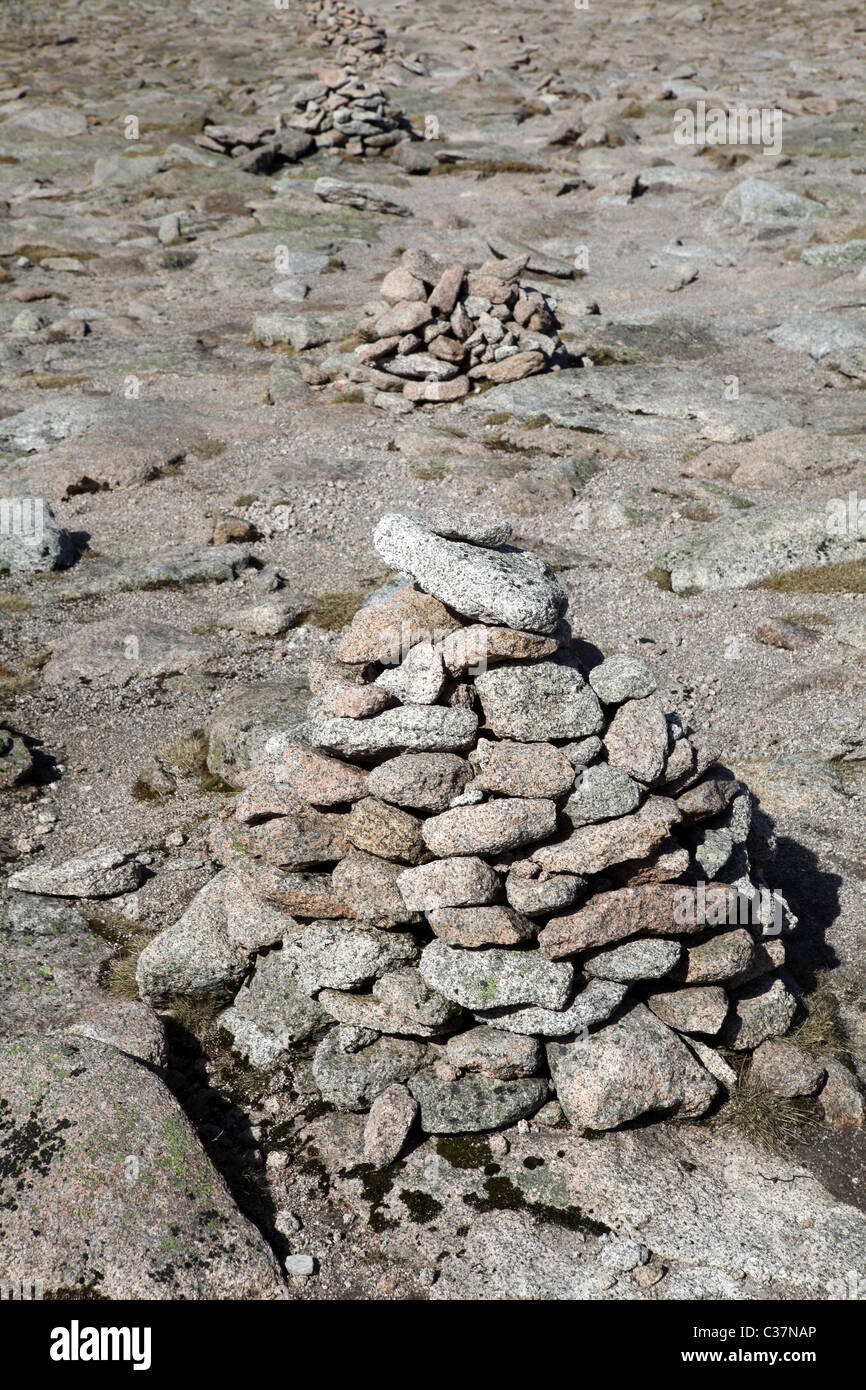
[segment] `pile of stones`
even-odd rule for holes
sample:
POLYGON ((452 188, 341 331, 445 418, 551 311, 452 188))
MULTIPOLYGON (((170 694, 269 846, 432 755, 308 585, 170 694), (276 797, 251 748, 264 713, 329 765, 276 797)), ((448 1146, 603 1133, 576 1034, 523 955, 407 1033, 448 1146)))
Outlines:
POLYGON ((346 67, 323 67, 316 73, 316 78, 297 89, 292 98, 294 112, 287 120, 287 127, 311 136, 317 148, 343 148, 348 155, 377 156, 412 135, 412 129, 402 110, 390 103, 382 85, 361 79, 354 69, 346 67))
POLYGON ((371 22, 370 17, 359 7, 343 0, 312 0, 306 7, 308 17, 315 27, 316 40, 325 46, 336 48, 341 60, 357 63, 363 62, 370 66, 382 61, 386 52, 387 38, 386 31, 378 25, 371 22))
POLYGON ((241 126, 207 124, 201 134, 195 136, 195 144, 206 150, 231 157, 245 172, 269 175, 284 165, 297 162, 315 153, 318 147, 315 138, 306 131, 289 127, 280 114, 271 117, 248 122, 241 126))
POLYGON ((469 392, 473 382, 503 383, 567 365, 570 358, 559 336, 555 301, 542 291, 520 284, 529 257, 493 257, 473 271, 460 263, 445 263, 422 249, 408 249, 402 256, 401 263, 386 275, 381 286, 381 304, 356 327, 362 342, 355 350, 358 366, 353 375, 375 389, 374 403, 388 408, 387 393, 398 392, 411 404, 459 400, 469 392))
POLYGON ((785 966, 786 938, 796 924, 783 899, 755 882, 750 851, 766 843, 766 822, 757 836, 750 791, 715 762, 715 754, 659 696, 656 677, 645 661, 624 654, 605 656, 573 636, 565 617, 566 592, 541 558, 508 545, 509 525, 466 517, 389 515, 375 529, 374 546, 396 575, 355 614, 332 654, 311 662, 309 715, 301 731, 273 734, 243 778, 243 790, 213 829, 211 852, 224 867, 178 921, 148 944, 137 963, 140 993, 159 1008, 175 994, 231 993, 235 1002, 220 1016, 237 1049, 259 1068, 289 1063, 300 1044, 317 1044, 311 1072, 324 1100, 342 1110, 367 1112, 367 1155, 377 1164, 393 1160, 414 1124, 433 1135, 495 1129, 524 1119, 605 1131, 641 1117, 700 1117, 738 1081, 725 1054, 763 1050, 766 1066, 814 1093, 827 1071, 782 1038, 796 1017, 798 988, 785 966))
POLYGON ((362 79, 354 68, 326 66, 317 70, 315 78, 297 89, 291 99, 291 115, 280 114, 239 126, 209 125, 195 139, 196 144, 209 151, 231 156, 247 172, 269 174, 285 164, 297 162, 323 149, 339 149, 354 157, 379 156, 405 139, 415 138, 410 124, 401 109, 391 104, 382 85, 362 79))

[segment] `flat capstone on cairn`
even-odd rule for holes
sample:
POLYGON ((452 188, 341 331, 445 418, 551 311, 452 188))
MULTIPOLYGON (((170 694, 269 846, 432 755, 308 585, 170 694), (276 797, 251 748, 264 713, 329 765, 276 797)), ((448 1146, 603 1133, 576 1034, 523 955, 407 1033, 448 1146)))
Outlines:
POLYGON ((312 1072, 324 1100, 341 1110, 367 1112, 367 1152, 374 1163, 393 1161, 414 1125, 429 1135, 491 1130, 538 1115, 539 1121, 605 1131, 642 1117, 702 1116, 737 1080, 719 1048, 748 1053, 786 1034, 796 1015, 798 988, 785 966, 785 939, 795 924, 782 898, 761 889, 750 868, 753 800, 747 788, 716 763, 714 751, 657 697, 657 678, 646 662, 621 653, 584 666, 565 616, 566 594, 541 558, 508 545, 509 525, 439 514, 424 519, 391 513, 375 528, 374 546, 397 575, 356 613, 330 656, 312 661, 306 743, 286 734, 271 737, 233 805, 214 826, 211 850, 223 867, 180 919, 146 946, 137 965, 141 995, 160 1008, 176 993, 234 995, 221 1020, 238 1050, 258 1068, 288 1063, 299 1045, 316 1044, 312 1072))
POLYGON ((542 291, 520 282, 530 256, 492 257, 473 270, 462 263, 443 261, 420 248, 406 250, 399 264, 384 277, 379 300, 355 329, 362 342, 355 350, 357 362, 351 377, 369 387, 371 403, 385 409, 460 400, 475 386, 513 381, 570 364, 570 357, 560 337, 555 301, 542 291), (390 393, 400 393, 396 403, 390 393))

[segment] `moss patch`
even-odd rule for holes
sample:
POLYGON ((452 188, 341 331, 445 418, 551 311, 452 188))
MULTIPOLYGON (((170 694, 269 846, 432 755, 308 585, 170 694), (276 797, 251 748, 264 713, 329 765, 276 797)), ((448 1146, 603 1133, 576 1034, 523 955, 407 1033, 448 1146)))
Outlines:
POLYGON ((771 576, 750 587, 784 593, 866 593, 866 560, 851 560, 820 566, 804 567, 771 576))

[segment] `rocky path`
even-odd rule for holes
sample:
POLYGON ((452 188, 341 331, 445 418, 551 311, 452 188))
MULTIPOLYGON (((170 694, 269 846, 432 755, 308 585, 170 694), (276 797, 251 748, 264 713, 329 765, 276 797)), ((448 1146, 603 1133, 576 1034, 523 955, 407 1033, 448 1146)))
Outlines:
MULTIPOLYGON (((3 1034, 28 1036, 21 1074, 43 1074, 49 1129, 70 1107, 47 1036, 127 993, 133 955, 215 876, 209 834, 265 739, 298 723, 309 664, 388 572, 369 537, 383 512, 446 507, 510 519, 516 539, 548 560, 569 597, 572 626, 602 650, 642 656, 660 676, 659 695, 715 737, 723 761, 756 792, 776 837, 767 877, 782 886, 803 928, 792 950, 803 987, 833 993, 849 1059, 866 1079, 863 810, 866 547, 866 248, 863 21, 855 7, 637 4, 371 4, 369 25, 346 7, 241 1, 125 7, 66 1, 4 6, 0 48, 0 495, 43 498, 47 558, 26 541, 26 515, 7 505, 0 520, 0 635, 2 860, 56 897, 9 895, 3 949, 14 968, 3 1034), (564 355, 517 381, 478 379, 454 401, 418 400, 369 379, 355 327, 384 307, 380 286, 411 252, 470 267, 512 257, 555 314, 564 355), (115 851, 52 883, 44 871, 94 849, 115 851)), ((304 1297, 824 1297, 865 1260, 861 1131, 804 1132, 782 1159, 705 1124, 623 1131, 595 1141, 538 1126, 483 1140, 427 1140, 383 1176, 363 1167, 363 1117, 317 1112, 307 1058, 270 1078, 248 1073, 206 1016, 165 1016, 168 1039, 130 999, 125 1024, 89 1021, 86 1067, 97 1088, 112 1035, 161 1067, 177 1100, 146 1073, 168 1178, 189 1163, 232 1228, 239 1259, 215 1262, 197 1229, 162 1234, 205 1253, 185 1285, 174 1281, 171 1244, 141 1285, 122 1266, 104 1276, 105 1290, 304 1297), (229 1184, 197 1168, 199 1138, 229 1184), (285 1285, 272 1252, 301 1260, 285 1285)), ((92 1280, 70 1217, 68 1266, 44 1270, 58 1287, 92 1280)), ((131 1066, 116 1079, 118 1115, 136 1084, 131 1066)), ((133 1140, 112 1150, 119 1193, 133 1140)))

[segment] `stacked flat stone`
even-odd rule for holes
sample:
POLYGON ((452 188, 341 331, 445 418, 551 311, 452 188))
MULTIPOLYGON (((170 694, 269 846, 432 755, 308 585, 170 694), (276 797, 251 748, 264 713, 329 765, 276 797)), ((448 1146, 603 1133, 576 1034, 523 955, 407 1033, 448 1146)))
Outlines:
POLYGON ((441 514, 424 519, 391 513, 375 528, 374 546, 398 576, 355 615, 329 658, 312 662, 306 738, 274 734, 212 838, 211 852, 225 867, 180 919, 142 952, 137 973, 143 996, 159 1006, 174 992, 203 993, 229 988, 237 997, 221 1018, 239 1050, 257 1067, 290 1061, 298 1044, 317 1043, 312 1073, 324 1099, 341 1110, 369 1111, 369 1152, 394 1156, 412 1123, 433 1134, 496 1129, 544 1111, 591 1130, 611 1129, 642 1116, 699 1117, 737 1078, 717 1047, 749 1051, 789 1030, 798 992, 786 969, 784 937, 793 922, 779 898, 768 903, 750 876, 751 795, 658 695, 656 677, 644 660, 614 654, 585 669, 565 618, 566 594, 541 558, 508 545, 509 525, 441 514))
POLYGON ((325 46, 336 49, 341 60, 356 62, 364 61, 370 66, 382 61, 386 51, 387 37, 385 29, 372 22, 364 10, 343 0, 312 0, 306 7, 308 17, 315 27, 315 40, 325 46))
POLYGON ((303 130, 288 128, 280 114, 269 118, 246 122, 243 126, 207 125, 201 134, 195 137, 195 143, 206 150, 231 157, 246 172, 258 174, 270 174, 285 164, 295 163, 316 152, 317 146, 314 136, 303 130))
POLYGON ((542 291, 520 284, 529 257, 492 258, 473 271, 458 263, 445 263, 422 249, 411 249, 402 254, 401 263, 386 275, 380 288, 382 306, 359 323, 357 333, 364 341, 354 350, 358 363, 352 377, 374 388, 374 402, 378 393, 400 392, 412 404, 458 400, 469 392, 473 382, 510 382, 569 363, 568 354, 559 336, 555 302, 542 291))
POLYGON ((292 98, 293 113, 286 119, 288 127, 310 135, 316 148, 343 148, 348 155, 377 156, 412 135, 411 126, 401 109, 391 104, 382 85, 361 79, 355 70, 347 67, 323 67, 317 71, 316 79, 298 87, 292 98))

